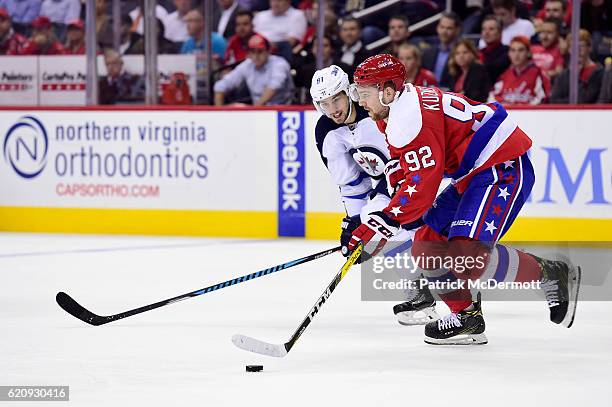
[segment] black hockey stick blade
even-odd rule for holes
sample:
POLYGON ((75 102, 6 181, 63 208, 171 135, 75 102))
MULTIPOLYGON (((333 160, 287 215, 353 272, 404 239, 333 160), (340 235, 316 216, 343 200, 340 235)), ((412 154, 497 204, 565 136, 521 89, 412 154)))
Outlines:
POLYGON ((56 296, 56 301, 60 307, 70 314, 79 319, 85 322, 95 326, 101 325, 110 321, 103 317, 97 315, 93 313, 86 309, 77 302, 71 297, 67 294, 63 292, 59 292, 56 296))
POLYGON ((270 274, 296 266, 328 255, 340 250, 342 246, 338 246, 333 248, 268 268, 246 275, 219 283, 197 290, 171 298, 137 308, 112 315, 106 316, 99 316, 86 309, 66 293, 60 291, 56 296, 56 301, 61 308, 78 319, 91 325, 97 326, 135 315, 168 305, 179 301, 198 296, 270 274))

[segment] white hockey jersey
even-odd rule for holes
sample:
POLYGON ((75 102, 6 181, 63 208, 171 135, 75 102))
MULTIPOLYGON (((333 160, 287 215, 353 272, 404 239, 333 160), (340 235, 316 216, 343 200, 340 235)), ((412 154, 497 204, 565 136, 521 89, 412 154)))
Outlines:
POLYGON ((384 174, 384 167, 390 159, 390 155, 384 135, 379 131, 375 122, 370 119, 366 111, 354 105, 357 115, 355 122, 349 125, 343 124, 339 125, 334 123, 331 119, 325 116, 320 117, 315 127, 316 145, 323 161, 330 173, 335 184, 339 186, 342 199, 348 215, 352 217, 359 215, 363 207, 371 200, 384 196, 387 203, 389 199, 384 174))

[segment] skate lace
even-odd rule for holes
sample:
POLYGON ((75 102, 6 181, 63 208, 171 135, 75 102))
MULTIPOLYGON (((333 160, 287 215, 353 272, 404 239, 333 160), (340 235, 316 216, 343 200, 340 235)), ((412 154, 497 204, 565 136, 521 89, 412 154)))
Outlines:
POLYGON ((461 321, 458 319, 456 314, 452 313, 451 313, 442 318, 443 319, 438 320, 438 329, 440 330, 444 330, 449 329, 454 326, 455 327, 461 327, 462 325, 461 321))
POLYGON ((558 280, 549 280, 541 282, 540 286, 544 291, 548 304, 549 308, 559 305, 558 286, 558 280))

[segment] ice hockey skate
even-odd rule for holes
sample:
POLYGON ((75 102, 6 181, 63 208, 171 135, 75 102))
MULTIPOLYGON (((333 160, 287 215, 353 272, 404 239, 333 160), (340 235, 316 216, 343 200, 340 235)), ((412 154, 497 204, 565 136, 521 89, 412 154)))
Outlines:
POLYGON ((418 292, 413 299, 396 305, 393 307, 393 311, 401 325, 411 326, 416 325, 424 325, 432 321, 438 320, 439 316, 436 311, 435 308, 436 303, 434 298, 427 286, 422 289, 417 289, 418 292))
POLYGON ((484 333, 485 329, 485 324, 481 307, 481 296, 478 292, 477 300, 468 308, 456 314, 452 313, 436 321, 428 323, 425 328, 425 342, 429 344, 440 345, 469 345, 486 344, 488 341, 484 333))
POLYGON ((541 287, 545 294, 550 311, 550 320, 556 324, 560 324, 568 328, 572 326, 575 316, 582 273, 580 267, 575 267, 569 259, 553 260, 544 259, 534 256, 540 265, 542 269, 541 287))

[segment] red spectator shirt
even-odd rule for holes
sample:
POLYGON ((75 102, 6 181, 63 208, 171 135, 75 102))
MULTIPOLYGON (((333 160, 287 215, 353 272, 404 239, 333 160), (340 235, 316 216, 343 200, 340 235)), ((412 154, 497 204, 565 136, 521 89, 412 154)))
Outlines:
POLYGON ((466 76, 466 72, 462 72, 460 76, 457 79, 455 83, 453 91, 456 93, 463 93, 463 88, 466 76))
POLYGON ((417 73, 414 80, 412 84, 416 86, 429 87, 437 87, 438 83, 436 79, 434 74, 430 71, 426 69, 421 67, 417 73))
POLYGON ((224 59, 226 64, 230 64, 238 62, 241 62, 247 58, 248 54, 248 50, 247 46, 250 36, 243 41, 237 35, 233 35, 228 41, 224 59))
POLYGON ((384 212, 405 226, 419 219, 432 205, 443 177, 449 177, 459 192, 463 193, 474 174, 500 163, 515 159, 531 148, 532 141, 512 120, 499 103, 486 104, 475 102, 462 95, 442 91, 437 88, 415 87, 407 83, 405 90, 391 106, 387 122, 377 121, 378 128, 385 134, 392 158, 399 159, 405 181, 391 200, 384 212))
POLYGON ((537 67, 538 67, 545 73, 551 71, 555 71, 559 67, 563 68, 564 64, 564 59, 557 42, 553 46, 546 48, 541 45, 531 45, 531 52, 533 56, 533 61, 537 67))
POLYGON ((525 68, 520 71, 511 66, 500 76, 491 93, 491 97, 501 103, 508 104, 528 104, 535 105, 543 103, 548 99, 550 92, 550 82, 547 76, 542 73, 542 70, 532 63, 529 63, 525 68))
POLYGON ((27 38, 20 34, 13 32, 4 42, 0 43, 0 55, 21 55, 28 40, 27 38))
POLYGON ((30 40, 26 44, 24 49, 22 55, 64 55, 66 52, 64 48, 60 42, 56 41, 52 42, 47 48, 46 50, 41 50, 35 42, 30 40))
POLYGON ((586 84, 591 76, 594 70, 598 68, 598 65, 595 63, 593 63, 589 65, 584 67, 580 70, 580 81, 586 84))
POLYGON ((303 38, 302 37, 301 43, 302 47, 305 47, 313 41, 315 36, 316 36, 316 27, 311 25, 309 25, 303 38))
POLYGON ((67 46, 64 47, 64 50, 66 55, 84 55, 85 53, 85 43, 83 42, 78 48, 74 49, 67 46))

